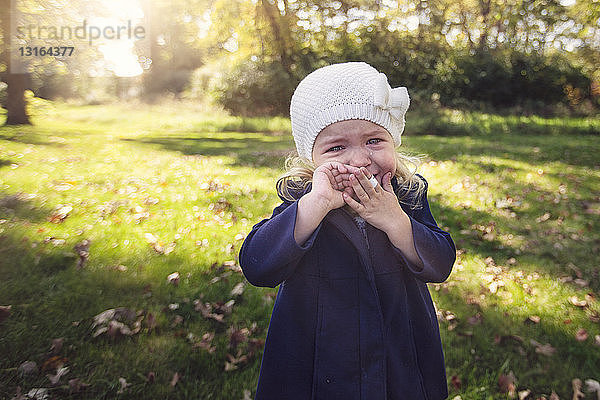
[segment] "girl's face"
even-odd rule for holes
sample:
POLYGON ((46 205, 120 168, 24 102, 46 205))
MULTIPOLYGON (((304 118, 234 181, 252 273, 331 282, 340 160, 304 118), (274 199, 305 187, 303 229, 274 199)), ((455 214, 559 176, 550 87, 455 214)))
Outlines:
POLYGON ((331 124, 322 130, 317 136, 314 144, 312 156, 316 167, 330 161, 335 161, 356 167, 364 167, 375 177, 381 186, 383 177, 387 172, 391 172, 393 177, 396 171, 396 165, 395 148, 393 139, 386 129, 374 123, 364 120, 346 120, 331 124))

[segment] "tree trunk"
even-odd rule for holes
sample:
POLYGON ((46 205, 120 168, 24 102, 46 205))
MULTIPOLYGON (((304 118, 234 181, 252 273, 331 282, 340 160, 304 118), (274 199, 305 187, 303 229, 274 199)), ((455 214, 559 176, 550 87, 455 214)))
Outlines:
POLYGON ((488 19, 491 9, 491 0, 480 0, 479 4, 480 6, 480 11, 482 19, 482 32, 479 39, 479 44, 478 46, 480 51, 488 48, 487 40, 489 35, 489 23, 488 19))
POLYGON ((7 73, 4 80, 8 84, 7 93, 7 103, 5 107, 7 110, 7 117, 5 125, 31 124, 29 117, 26 111, 26 103, 24 93, 28 86, 29 74, 25 74, 7 73))
POLYGON ((28 86, 29 82, 29 73, 20 74, 11 72, 11 65, 10 51, 12 50, 11 37, 11 16, 17 11, 10 8, 11 4, 11 0, 0 0, 0 20, 2 33, 4 40, 4 44, 1 56, 0 61, 6 65, 6 72, 3 76, 3 81, 8 85, 6 103, 4 107, 7 111, 7 116, 6 125, 31 124, 26 109, 26 103, 24 93, 28 86))
POLYGON ((275 43, 276 43, 275 47, 280 59, 281 64, 287 73, 291 76, 293 76, 291 68, 292 61, 289 53, 290 51, 287 41, 289 38, 289 33, 286 27, 280 27, 280 21, 282 20, 279 9, 276 5, 274 5, 267 0, 261 0, 261 6, 273 33, 275 43))

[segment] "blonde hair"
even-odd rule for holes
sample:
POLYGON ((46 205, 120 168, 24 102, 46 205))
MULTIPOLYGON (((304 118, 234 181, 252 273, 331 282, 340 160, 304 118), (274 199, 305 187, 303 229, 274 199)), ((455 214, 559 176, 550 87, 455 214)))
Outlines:
MULTIPOLYGON (((425 181, 417 176, 417 170, 422 162, 424 155, 411 155, 396 149, 395 155, 396 161, 396 171, 395 176, 397 179, 399 187, 396 193, 401 203, 410 205, 413 208, 418 208, 420 204, 419 200, 426 189, 425 181), (408 196, 412 191, 413 193, 407 201, 408 196)), ((292 154, 288 156, 285 162, 285 173, 280 176, 276 184, 277 192, 280 197, 284 200, 293 202, 299 198, 301 194, 305 192, 308 186, 312 181, 313 174, 316 167, 312 160, 292 154)))

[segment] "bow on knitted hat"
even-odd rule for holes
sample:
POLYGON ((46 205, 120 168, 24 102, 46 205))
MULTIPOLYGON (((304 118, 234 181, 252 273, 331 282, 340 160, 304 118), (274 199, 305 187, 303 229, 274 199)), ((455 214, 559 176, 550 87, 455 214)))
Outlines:
POLYGON ((392 89, 388 83, 387 76, 381 72, 376 79, 374 97, 374 105, 389 112, 391 117, 402 122, 405 114, 409 107, 410 101, 406 87, 401 87, 392 89))

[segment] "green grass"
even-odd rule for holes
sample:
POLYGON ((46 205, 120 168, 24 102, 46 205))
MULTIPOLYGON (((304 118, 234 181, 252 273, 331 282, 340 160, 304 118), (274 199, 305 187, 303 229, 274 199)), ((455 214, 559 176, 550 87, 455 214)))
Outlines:
MULTIPOLYGON (((71 106, 45 103, 34 118, 35 126, 0 127, 0 305, 12 305, 11 316, 0 324, 0 399, 12 399, 19 385, 24 393, 35 387, 49 388, 53 398, 242 399, 244 390, 254 391, 260 363, 260 351, 233 371, 224 371, 229 345, 229 327, 248 328, 250 339, 264 339, 276 290, 246 286, 241 297, 230 294, 233 287, 244 280, 235 264, 243 236, 279 202, 273 187, 286 155, 293 149, 288 119, 238 118, 182 105, 71 106), (93 337, 93 316, 115 306, 139 311, 143 329, 129 338, 93 337), (53 387, 46 376, 56 369, 40 370, 53 355, 50 347, 54 338, 65 338, 59 354, 70 371, 53 387), (235 301, 231 314, 225 314, 224 323, 205 318, 193 308, 196 299, 210 303, 235 301), (89 257, 81 270, 73 247, 84 239, 91 240, 89 257), (208 332, 215 332, 213 353, 192 345, 208 332), (36 361, 39 373, 22 377, 17 368, 25 361, 36 361), (151 232, 163 247, 172 246, 170 254, 158 253, 146 239, 151 232), (64 204, 73 208, 61 223, 48 220, 64 204), (78 377, 90 387, 70 394, 67 381, 78 377), (180 272, 179 286, 169 284, 166 277, 173 272, 180 272), (119 377, 132 384, 120 395, 119 377), (150 313, 157 320, 154 330, 147 326, 150 313), (173 388, 170 383, 176 372, 182 377, 173 388), (155 382, 147 382, 148 372, 155 372, 155 382)), ((515 373, 517 390, 531 390, 530 399, 555 392, 562 398, 571 398, 571 379, 600 379, 600 347, 593 342, 600 333, 599 316, 600 182, 598 131, 600 119, 557 120, 443 112, 435 122, 429 113, 409 113, 403 145, 410 151, 430 155, 420 170, 430 183, 429 199, 437 222, 451 232, 460 254, 448 282, 429 286, 439 311, 449 381, 454 375, 462 381, 459 390, 449 383, 452 399, 505 399, 498 386, 499 374, 515 373), (554 355, 539 354, 531 340, 554 346, 554 355), (575 307, 568 298, 588 295, 586 307, 575 307), (581 342, 574 339, 578 329, 585 329, 590 337, 581 342), (525 322, 532 314, 540 317, 539 323, 525 322)), ((247 353, 249 342, 237 346, 247 353)))

